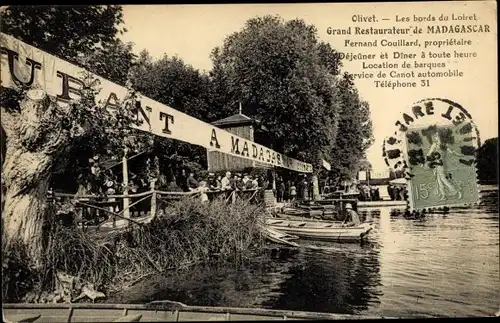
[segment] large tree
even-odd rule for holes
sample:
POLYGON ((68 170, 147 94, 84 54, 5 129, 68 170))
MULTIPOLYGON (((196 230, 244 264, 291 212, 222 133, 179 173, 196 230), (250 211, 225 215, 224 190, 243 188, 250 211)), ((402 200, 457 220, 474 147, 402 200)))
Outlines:
POLYGON ((90 75, 84 80, 88 86, 84 87, 81 98, 63 106, 54 98, 39 90, 34 91, 24 89, 16 90, 1 88, 2 127, 7 135, 5 160, 2 166, 2 177, 5 187, 5 198, 2 214, 4 236, 8 242, 19 243, 24 246, 36 265, 41 266, 43 257, 43 239, 47 193, 54 168, 67 158, 68 153, 78 139, 84 137, 98 137, 110 147, 118 148, 126 147, 127 143, 124 139, 135 119, 133 112, 122 104, 117 110, 112 111, 96 106, 95 95, 95 79, 90 75))
POLYGON ((340 75, 341 61, 337 52, 328 44, 318 40, 316 28, 298 19, 284 22, 280 17, 266 16, 249 20, 241 31, 229 35, 222 46, 213 49, 212 58, 214 67, 211 72, 212 86, 212 102, 214 109, 225 112, 239 101, 243 103, 245 113, 252 117, 262 120, 270 130, 270 134, 276 144, 276 150, 305 161, 313 163, 316 175, 327 173, 322 167, 321 159, 326 159, 332 166, 331 176, 351 178, 358 171, 366 150, 372 143, 372 129, 368 103, 361 100, 354 84, 352 76, 348 74, 340 75))
POLYGON ((281 18, 273 16, 265 16, 248 20, 243 29, 228 36, 222 46, 213 50, 212 57, 214 68, 212 75, 213 81, 219 85, 220 91, 225 91, 220 95, 225 99, 218 102, 219 106, 213 108, 224 109, 239 101, 243 104, 245 113, 262 121, 270 130, 270 135, 275 142, 275 149, 283 153, 314 164, 316 170, 321 167, 320 159, 331 152, 336 137, 339 106, 335 77, 339 66, 338 55, 331 47, 317 40, 317 29, 312 25, 308 25, 302 20, 297 19, 285 22, 281 18))
MULTIPOLYGON (((46 195, 54 169, 61 168, 71 162, 69 175, 79 164, 74 160, 87 162, 89 156, 99 153, 110 155, 117 152, 121 153, 124 144, 130 146, 135 143, 123 139, 130 133, 129 126, 134 122, 133 112, 123 106, 112 113, 106 109, 96 108, 95 95, 95 78, 88 74, 85 80, 87 85, 82 92, 81 98, 63 107, 53 98, 44 93, 22 88, 16 90, 2 88, 0 100, 2 117, 1 124, 4 132, 6 151, 2 167, 2 176, 5 192, 2 211, 3 233, 9 242, 19 243, 26 248, 35 264, 40 266, 42 259, 46 195)), ((117 40, 118 26, 122 21, 121 8, 116 6, 44 7, 39 6, 11 7, 2 13, 2 31, 53 54, 70 61, 87 67, 102 76, 123 83, 131 58, 129 45, 122 44, 117 40), (107 55, 105 49, 110 52, 117 55, 107 55), (84 59, 97 58, 98 62, 84 59)))
MULTIPOLYGON (((2 31, 32 45, 86 69, 102 77, 122 85, 126 84, 128 71, 136 57, 132 51, 132 43, 123 43, 117 36, 127 30, 120 26, 124 23, 121 6, 10 6, 2 12, 2 31)), ((62 156, 55 171, 57 176, 52 184, 56 189, 67 189, 71 191, 75 188, 67 182, 67 178, 76 178, 89 172, 88 159, 97 155, 109 157, 109 149, 102 140, 101 136, 92 133, 88 133, 74 142, 66 155, 62 156), (69 163, 73 167, 65 167, 69 163)))

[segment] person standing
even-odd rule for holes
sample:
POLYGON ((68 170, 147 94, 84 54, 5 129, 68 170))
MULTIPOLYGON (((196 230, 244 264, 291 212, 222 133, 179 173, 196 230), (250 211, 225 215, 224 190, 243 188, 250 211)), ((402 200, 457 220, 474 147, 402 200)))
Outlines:
POLYGON ((200 195, 202 203, 206 203, 210 201, 209 200, 207 192, 209 191, 209 187, 207 186, 207 182, 203 181, 201 181, 199 186, 196 190, 200 191, 200 195))
MULTIPOLYGON (((214 173, 210 173, 208 174, 207 183, 208 187, 210 191, 214 191, 217 190, 217 185, 214 173)), ((200 185, 201 187, 201 182, 200 185)))
POLYGON ((249 180, 249 176, 248 174, 244 174, 243 178, 242 182, 243 181, 244 186, 246 186, 246 185, 249 180))
POLYGON ((278 177, 276 188, 277 190, 277 202, 279 203, 283 202, 283 196, 285 188, 285 186, 283 180, 280 175, 280 177, 278 177))
POLYGON ((217 175, 216 182, 216 186, 217 190, 221 190, 222 189, 222 185, 221 181, 222 179, 220 175, 218 177, 217 175))
POLYGON ((285 202, 289 202, 290 200, 290 192, 291 182, 289 179, 286 183, 285 187, 284 196, 284 200, 285 202))
POLYGON ((257 189, 259 188, 259 184, 257 176, 254 176, 253 180, 252 181, 252 189, 257 189))
POLYGON ((191 171, 187 180, 187 185, 189 190, 191 191, 195 190, 199 187, 199 183, 198 182, 194 177, 194 173, 192 172, 191 171))
POLYGON ((235 178, 235 184, 236 188, 238 191, 242 191, 245 190, 245 186, 243 180, 241 176, 241 174, 237 174, 237 176, 235 178))
POLYGON ((227 171, 229 172, 226 172, 225 177, 222 178, 221 182, 221 186, 223 190, 230 190, 232 189, 231 180, 231 172, 227 171))
POLYGON ((297 190, 295 185, 296 184, 292 183, 290 188, 290 192, 291 202, 295 202, 297 194, 297 190))
POLYGON ((248 178, 245 184, 245 188, 248 189, 253 189, 253 181, 251 176, 248 176, 248 178))
POLYGON ((187 183, 188 179, 185 169, 183 169, 182 168, 181 173, 178 177, 178 186, 185 192, 189 192, 189 187, 187 183))
POLYGON ((302 194, 301 194, 303 199, 305 200, 309 198, 309 185, 306 176, 304 176, 304 178, 302 182, 302 194))

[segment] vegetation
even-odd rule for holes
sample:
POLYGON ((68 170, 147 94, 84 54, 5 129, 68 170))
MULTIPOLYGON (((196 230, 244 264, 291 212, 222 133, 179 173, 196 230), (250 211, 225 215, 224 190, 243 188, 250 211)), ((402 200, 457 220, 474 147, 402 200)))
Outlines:
MULTIPOLYGON (((338 53, 327 44, 319 41, 315 27, 297 19, 285 22, 281 18, 268 16, 250 19, 242 30, 229 35, 212 53, 213 69, 204 75, 177 57, 164 57, 154 63, 145 50, 138 58, 132 52, 132 45, 121 42, 117 36, 124 32, 121 6, 10 6, 2 14, 2 31, 129 88, 128 100, 133 101, 139 91, 145 95, 204 121, 210 122, 235 113, 238 102, 242 102, 245 114, 260 120, 265 124, 275 142, 274 149, 293 157, 313 163, 316 177, 322 173, 321 158, 327 159, 332 166, 331 176, 349 177, 356 173, 366 150, 371 143, 371 127, 368 104, 360 99, 350 75, 340 75, 341 62, 338 53)), ((49 96, 34 100, 25 94, 27 90, 1 89, 2 138, 6 138, 6 154, 2 160, 2 230, 4 266, 12 276, 7 285, 19 283, 15 276, 27 272, 32 278, 60 271, 83 278, 97 288, 112 277, 111 281, 118 279, 117 272, 129 271, 135 275, 139 272, 176 264, 178 260, 202 258, 216 251, 207 248, 216 247, 222 258, 238 255, 254 241, 255 225, 247 223, 250 207, 226 209, 221 206, 192 205, 178 210, 179 221, 166 219, 158 225, 163 231, 140 229, 132 234, 132 241, 143 249, 98 244, 95 238, 67 228, 55 231, 50 225, 51 212, 47 212, 46 198, 49 187, 74 192, 75 188, 66 179, 81 179, 79 185, 84 185, 93 179, 89 159, 118 161, 124 156, 145 152, 144 158, 137 160, 145 171, 138 176, 148 179, 155 172, 170 173, 173 180, 182 166, 200 171, 206 168, 206 153, 204 149, 175 141, 155 139, 149 134, 139 134, 129 128, 135 120, 132 111, 125 109, 125 101, 113 115, 108 110, 96 108, 95 96, 97 89, 93 76, 87 75, 81 98, 63 109, 49 96), (115 257, 125 252, 128 266, 115 257), (78 261, 71 259, 81 253, 85 255, 78 261), (96 264, 105 264, 102 269, 95 268, 96 264), (158 244, 168 248, 159 250, 158 244), (152 162, 151 155, 159 159, 152 162)), ((40 277, 38 285, 46 287, 46 281, 40 277)))
POLYGON ((488 184, 498 184, 498 137, 494 138, 491 138, 485 141, 482 146, 478 150, 477 157, 478 179, 481 183, 488 184))
POLYGON ((2 12, 2 31, 32 45, 70 62, 84 67, 97 74, 120 84, 125 84, 127 73, 134 57, 131 50, 131 44, 123 44, 117 36, 124 33, 127 29, 119 27, 123 24, 123 15, 121 6, 112 5, 98 6, 37 6, 10 6, 2 12))
POLYGON ((230 205, 221 199, 208 204, 202 203, 198 199, 186 198, 165 208, 162 216, 150 223, 122 233, 113 237, 100 235, 96 233, 85 233, 75 226, 63 226, 55 221, 51 223, 48 246, 44 253, 44 267, 40 269, 31 266, 24 253, 22 245, 2 244, 3 267, 2 280, 3 301, 21 301, 40 302, 51 301, 58 295, 62 295, 61 300, 74 300, 86 288, 107 293, 120 290, 146 276, 153 273, 161 273, 167 270, 213 259, 238 263, 244 261, 263 245, 264 240, 260 234, 258 218, 263 211, 259 205, 252 205, 242 201, 230 205), (71 288, 63 291, 53 281, 53 275, 71 277, 74 281, 71 288))

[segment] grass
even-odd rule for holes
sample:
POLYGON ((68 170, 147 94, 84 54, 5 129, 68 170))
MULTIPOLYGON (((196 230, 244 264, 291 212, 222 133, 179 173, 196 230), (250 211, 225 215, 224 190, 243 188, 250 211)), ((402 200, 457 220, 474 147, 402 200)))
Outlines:
POLYGON ((150 223, 111 237, 100 238, 95 234, 87 234, 75 226, 53 225, 50 233, 45 255, 45 267, 41 270, 34 270, 20 247, 13 244, 2 244, 3 282, 2 287, 3 299, 8 302, 19 301, 36 302, 41 300, 32 294, 52 292, 58 286, 53 280, 57 273, 63 273, 76 278, 72 297, 79 296, 82 286, 90 284, 97 290, 107 293, 111 293, 119 291, 145 276, 156 273, 162 273, 166 270, 215 259, 221 262, 242 263, 264 244, 264 239, 259 232, 258 217, 263 211, 261 206, 241 201, 231 204, 218 200, 208 203, 202 203, 197 199, 188 198, 175 202, 162 210, 164 215, 155 219, 150 223))

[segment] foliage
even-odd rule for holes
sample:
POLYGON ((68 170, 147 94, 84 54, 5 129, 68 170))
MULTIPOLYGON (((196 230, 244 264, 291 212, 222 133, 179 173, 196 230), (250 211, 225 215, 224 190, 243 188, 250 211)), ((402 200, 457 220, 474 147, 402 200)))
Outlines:
MULTIPOLYGON (((138 122, 137 116, 131 107, 139 96, 133 89, 129 88, 129 94, 123 101, 118 103, 116 109, 102 109, 103 102, 95 103, 95 96, 100 90, 98 80, 89 73, 84 78, 89 85, 81 100, 73 104, 78 114, 69 115, 69 119, 78 124, 84 124, 85 128, 80 137, 72 142, 67 153, 61 155, 57 162, 59 170, 55 169, 56 175, 52 184, 56 187, 64 187, 65 182, 69 177, 73 183, 75 179, 80 178, 80 182, 88 183, 91 179, 91 163, 97 161, 101 163, 106 160, 119 161, 124 154, 131 155, 147 149, 152 145, 153 135, 129 128, 138 122)), ((105 176, 101 172, 98 176, 105 176)), ((69 189, 74 191, 75 187, 69 189)))
POLYGON ((370 171, 372 170, 372 166, 370 162, 366 159, 363 159, 359 161, 359 171, 370 171))
POLYGON ((477 161, 478 177, 479 181, 490 184, 498 184, 498 139, 497 137, 491 138, 485 141, 482 146, 478 149, 477 156, 477 161))
POLYGON ((165 208, 163 216, 156 219, 149 225, 137 229, 130 233, 130 243, 133 247, 121 245, 117 251, 120 258, 124 260, 120 265, 122 272, 135 273, 145 273, 153 271, 161 271, 195 261, 206 261, 216 256, 218 260, 237 263, 249 256, 251 250, 263 244, 263 238, 260 233, 259 224, 259 217, 263 211, 261 205, 253 205, 239 200, 234 204, 229 204, 223 200, 216 200, 209 203, 201 203, 199 199, 187 198, 165 208))
MULTIPOLYGON (((210 86, 210 81, 207 76, 202 74, 191 66, 186 65, 181 58, 165 56, 159 60, 154 62, 145 49, 140 55, 136 65, 130 70, 130 79, 136 90, 148 97, 196 118, 207 121, 213 118, 208 98, 210 86)), ((179 141, 156 137, 153 153, 159 157, 162 168, 166 173, 172 171, 176 174, 180 168, 186 168, 197 172, 206 167, 206 149, 179 141)))
POLYGON ((114 5, 94 6, 39 6, 9 6, 2 14, 2 31, 43 50, 75 64, 83 65, 91 71, 119 83, 126 80, 128 65, 132 57, 130 44, 123 44, 116 36, 127 30, 119 27, 123 22, 123 15, 121 6, 114 5), (95 61, 91 64, 85 64, 87 57, 92 57, 95 61))
MULTIPOLYGON (((116 37, 127 30, 120 27, 123 22, 122 7, 114 5, 104 6, 9 6, 2 15, 2 31, 61 58, 78 65, 98 75, 122 85, 126 85, 128 70, 132 65, 135 58, 131 43, 125 44, 116 37)), ((89 160, 97 155, 102 160, 120 160, 123 153, 122 144, 117 141, 123 141, 125 127, 109 131, 120 122, 126 124, 131 120, 130 116, 125 116, 126 111, 122 108, 118 113, 124 116, 123 120, 109 122, 111 117, 107 111, 99 111, 92 102, 79 111, 80 120, 89 124, 88 120, 92 120, 91 127, 87 127, 81 137, 73 141, 69 148, 60 159, 57 166, 54 170, 55 175, 53 186, 66 191, 76 191, 75 185, 66 180, 70 177, 73 181, 80 177, 82 181, 87 181, 90 173, 89 160)), ((131 153, 151 139, 140 135, 135 137, 140 139, 138 144, 129 144, 131 153)), ((126 129, 132 135, 137 135, 134 131, 126 129)), ((74 116, 68 116, 69 120, 74 116)))
POLYGON ((340 65, 337 53, 327 45, 317 41, 317 29, 311 25, 307 25, 301 20, 282 21, 279 17, 266 16, 250 19, 246 24, 244 29, 228 36, 224 41, 223 46, 213 49, 212 56, 214 68, 210 76, 215 85, 213 89, 213 109, 222 111, 227 108, 236 106, 237 102, 243 102, 245 114, 260 120, 270 129, 270 136, 276 140, 276 150, 303 160, 318 163, 318 152, 329 154, 336 135, 338 110, 337 93, 335 86, 335 75, 340 65))
POLYGON ((40 290, 40 284, 39 277, 41 276, 41 272, 36 269, 31 262, 26 249, 23 244, 16 241, 12 241, 8 243, 2 229, 2 300, 5 302, 13 302, 17 301, 30 291, 35 290, 40 290))
POLYGON ((340 92, 341 110, 337 136, 335 144, 330 155, 332 159, 330 176, 344 179, 354 179, 364 163, 366 167, 365 152, 373 142, 372 127, 370 116, 369 106, 367 102, 361 100, 354 84, 352 76, 346 72, 338 84, 338 88, 340 92))
POLYGON ((76 290, 84 284, 94 285, 96 290, 109 292, 120 290, 148 274, 157 273, 195 263, 215 260, 223 262, 230 261, 236 264, 246 260, 254 250, 262 247, 264 241, 259 228, 259 216, 263 211, 260 205, 252 205, 240 200, 233 204, 229 204, 223 200, 217 200, 207 204, 198 199, 186 198, 164 208, 162 216, 145 225, 113 235, 84 232, 76 226, 64 226, 56 221, 52 222, 49 237, 49 247, 45 249, 46 266, 38 272, 32 268, 29 261, 15 245, 2 243, 2 289, 4 300, 18 301, 29 292, 39 294, 43 291, 51 291, 54 287, 53 275, 60 273, 77 278, 78 282, 76 290))
POLYGON ((104 46, 100 46, 91 52, 84 55, 79 56, 76 61, 82 67, 96 74, 123 86, 126 84, 129 70, 133 65, 137 57, 132 51, 133 43, 124 43, 119 39, 114 39, 104 46))

